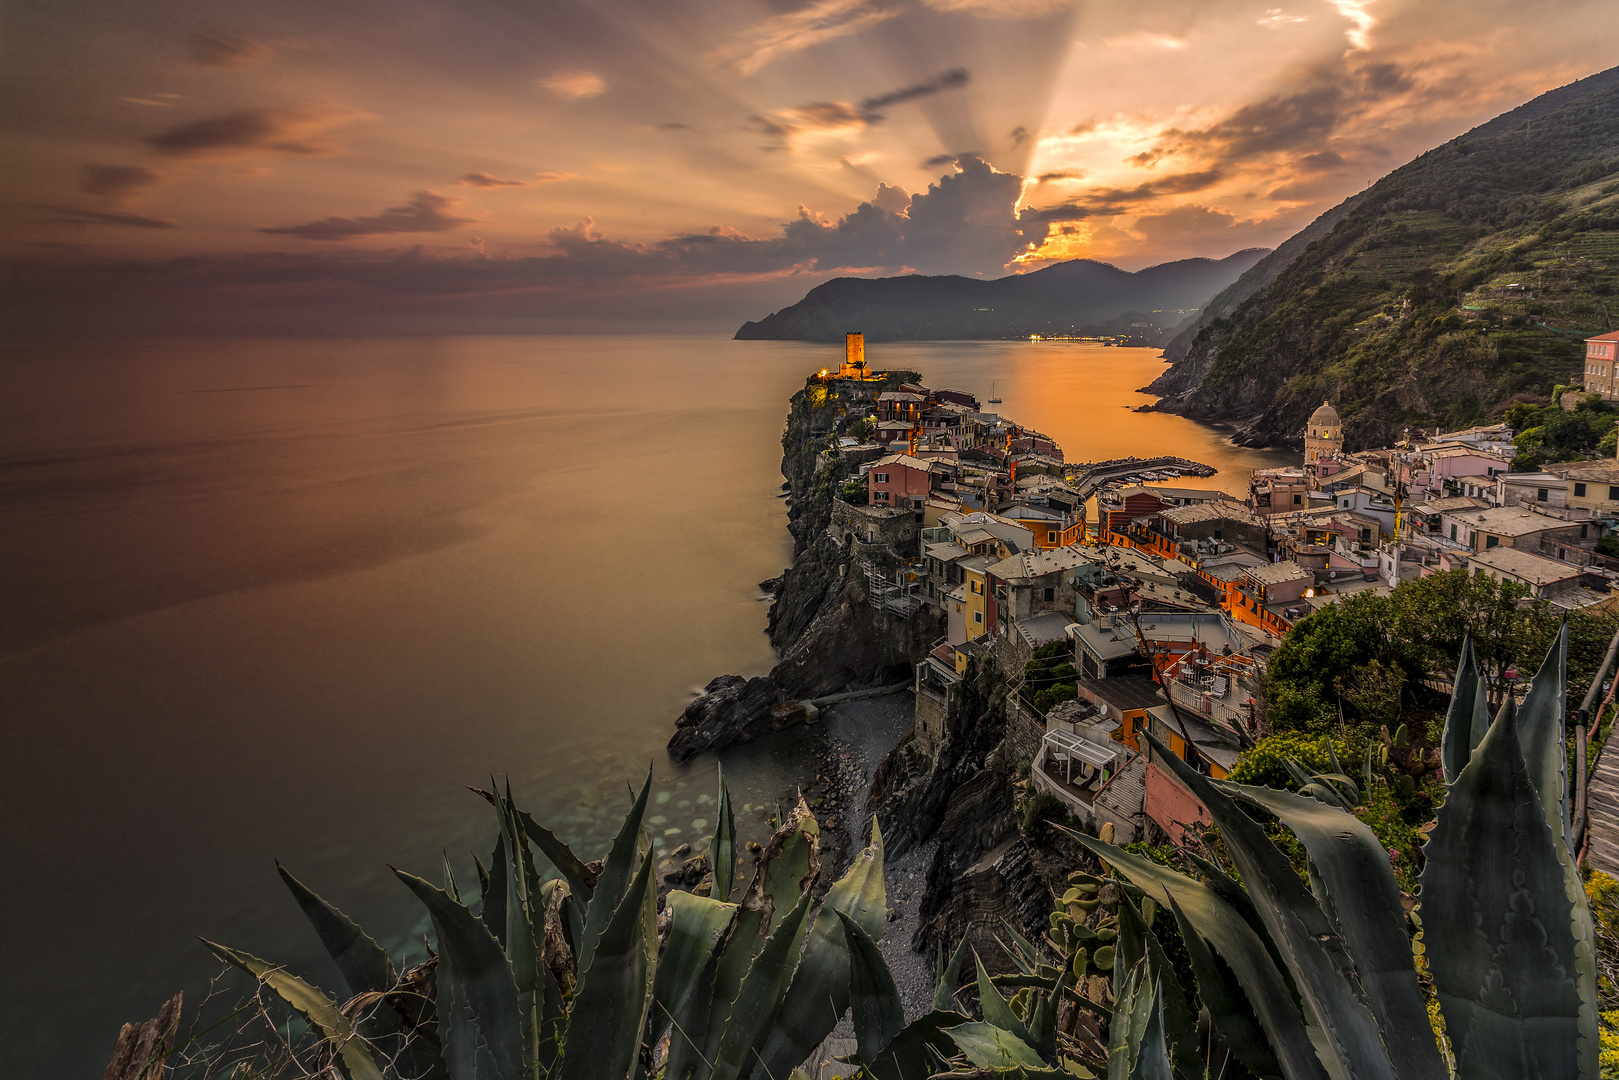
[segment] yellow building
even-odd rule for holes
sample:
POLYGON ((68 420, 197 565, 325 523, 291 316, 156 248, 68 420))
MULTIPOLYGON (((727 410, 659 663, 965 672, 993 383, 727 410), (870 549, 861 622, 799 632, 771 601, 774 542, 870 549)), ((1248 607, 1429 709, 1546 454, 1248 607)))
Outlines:
POLYGON ((1612 459, 1598 459, 1586 461, 1546 465, 1546 471, 1564 478, 1567 488, 1567 504, 1568 508, 1588 510, 1604 515, 1619 513, 1619 461, 1612 459))
POLYGON ((1335 458, 1341 454, 1344 442, 1341 419, 1329 402, 1324 401, 1322 406, 1315 411, 1308 421, 1305 436, 1305 465, 1312 465, 1318 462, 1335 458))

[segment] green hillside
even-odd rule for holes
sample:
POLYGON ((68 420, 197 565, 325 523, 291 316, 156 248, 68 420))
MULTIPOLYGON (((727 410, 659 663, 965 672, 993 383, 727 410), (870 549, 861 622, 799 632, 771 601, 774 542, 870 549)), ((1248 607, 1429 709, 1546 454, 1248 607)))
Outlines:
POLYGON ((1329 397, 1343 414, 1350 447, 1386 444, 1408 426, 1459 427, 1499 412, 1513 401, 1549 397, 1555 385, 1580 380, 1584 337, 1613 330, 1619 303, 1619 79, 1618 68, 1557 90, 1423 155, 1323 217, 1337 217, 1331 230, 1304 246, 1282 270, 1261 263, 1248 273, 1274 275, 1251 292, 1169 351, 1176 364, 1150 388, 1166 410, 1239 424, 1238 441, 1253 445, 1299 442, 1307 415, 1329 397))

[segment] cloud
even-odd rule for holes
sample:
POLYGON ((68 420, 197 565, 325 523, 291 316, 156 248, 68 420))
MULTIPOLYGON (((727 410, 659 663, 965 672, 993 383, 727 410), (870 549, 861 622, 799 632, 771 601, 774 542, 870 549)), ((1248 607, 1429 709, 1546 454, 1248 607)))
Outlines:
POLYGON ((1285 13, 1281 8, 1266 9, 1263 16, 1256 21, 1258 25, 1268 30, 1276 30, 1286 26, 1304 23, 1309 21, 1309 16, 1285 13))
POLYGON ((1205 170, 1168 175, 1130 188, 1097 188, 1087 194, 1086 199, 1092 203, 1113 204, 1137 203, 1169 195, 1193 193, 1213 186, 1224 178, 1224 173, 1218 167, 1205 170))
POLYGON ((126 213, 95 211, 64 207, 52 207, 54 221, 71 224, 120 226, 153 229, 170 229, 180 227, 179 223, 172 220, 126 213))
POLYGON ((1376 0, 1327 0, 1338 13, 1351 24, 1345 33, 1352 50, 1364 51, 1370 48, 1370 32, 1377 22, 1366 9, 1376 0))
POLYGON ((263 61, 271 55, 272 51, 268 45, 225 33, 198 32, 192 35, 187 46, 188 57, 194 62, 205 66, 237 68, 250 67, 263 61))
POLYGON ((486 172, 479 171, 466 174, 456 181, 457 186, 468 186, 486 188, 528 187, 532 186, 530 182, 514 179, 507 179, 494 176, 486 172))
POLYGON ((105 197, 115 202, 122 201, 159 182, 162 178, 160 173, 140 166, 122 165, 85 164, 80 171, 79 190, 85 193, 105 197))
POLYGON ((923 161, 919 167, 926 169, 932 169, 951 164, 964 157, 978 157, 978 151, 968 151, 937 154, 923 161))
POLYGON ((599 74, 584 70, 570 70, 558 72, 538 80, 539 84, 558 96, 571 100, 582 100, 599 96, 607 90, 607 83, 599 74))
POLYGON ((331 128, 366 115, 353 110, 323 109, 242 109, 234 112, 176 125, 148 138, 146 142, 161 154, 176 157, 228 157, 267 153, 314 155, 330 152, 331 146, 317 137, 331 128))
POLYGON ((1298 167, 1311 171, 1323 171, 1338 168, 1347 163, 1341 155, 1331 149, 1305 155, 1296 162, 1298 167))
POLYGON ((803 8, 772 16, 739 33, 709 53, 707 59, 712 63, 728 67, 744 76, 753 75, 777 59, 832 40, 853 34, 901 14, 900 8, 877 0, 815 0, 803 8))
POLYGON ((940 11, 964 13, 991 18, 1030 19, 1046 17, 1073 8, 1077 0, 922 0, 925 6, 940 11))
POLYGON ((967 86, 971 79, 970 72, 961 66, 948 70, 931 79, 865 99, 860 104, 861 110, 869 114, 888 106, 936 94, 943 91, 967 86))
POLYGON ((304 239, 322 241, 340 241, 362 236, 410 233, 432 233, 448 231, 477 220, 456 215, 452 212, 463 200, 447 197, 430 190, 422 190, 413 194, 406 205, 387 209, 380 214, 350 218, 332 216, 300 225, 260 228, 262 233, 297 236, 304 239))
POLYGON ((1038 184, 1044 184, 1083 179, 1086 174, 1076 170, 1059 170, 1040 174, 1036 179, 1038 184))
POLYGON ((536 179, 542 183, 551 182, 557 182, 575 179, 578 175, 572 172, 560 171, 543 171, 534 174, 536 179))
POLYGON ((120 100, 127 103, 151 107, 171 108, 176 106, 177 102, 169 99, 179 98, 179 95, 156 95, 152 97, 122 96, 120 100))

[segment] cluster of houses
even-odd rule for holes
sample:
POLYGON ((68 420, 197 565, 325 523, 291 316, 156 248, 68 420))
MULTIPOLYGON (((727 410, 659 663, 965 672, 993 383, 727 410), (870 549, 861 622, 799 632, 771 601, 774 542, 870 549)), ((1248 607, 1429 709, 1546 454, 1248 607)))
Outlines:
POLYGON ((1538 473, 1510 473, 1512 432, 1500 424, 1409 439, 1390 449, 1345 454, 1341 419, 1328 403, 1309 419, 1301 465, 1253 472, 1245 500, 1221 491, 1088 481, 1050 438, 983 411, 972 395, 913 384, 881 389, 864 373, 863 348, 851 334, 848 363, 822 377, 874 420, 869 439, 844 439, 833 451, 858 463, 864 491, 835 501, 831 531, 860 555, 874 605, 901 619, 933 607, 947 630, 915 667, 916 738, 923 747, 936 746, 974 658, 993 665, 1008 684, 1008 737, 1018 759, 1031 762, 1031 781, 1089 825, 1111 822, 1121 843, 1163 834, 1175 840, 1205 813, 1140 736, 1149 731, 1173 753, 1206 775, 1222 778, 1261 731, 1254 695, 1266 660, 1292 625, 1316 609, 1349 595, 1456 568, 1523 583, 1533 595, 1565 609, 1609 603, 1619 562, 1596 551, 1598 541, 1619 526, 1619 462, 1610 459, 1559 464, 1538 473))

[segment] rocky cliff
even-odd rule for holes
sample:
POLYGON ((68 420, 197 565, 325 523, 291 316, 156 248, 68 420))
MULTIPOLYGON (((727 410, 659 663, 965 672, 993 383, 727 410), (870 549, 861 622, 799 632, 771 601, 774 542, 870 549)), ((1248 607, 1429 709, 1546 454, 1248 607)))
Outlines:
POLYGON ((1394 442, 1406 426, 1463 426, 1489 416, 1512 400, 1549 395, 1555 384, 1578 380, 1583 336, 1613 329, 1609 297, 1619 285, 1619 156, 1619 68, 1544 95, 1419 157, 1332 210, 1258 264, 1210 304, 1197 323, 1166 349, 1172 368, 1150 386, 1165 411, 1238 425, 1237 441, 1247 445, 1296 444, 1311 410, 1330 397, 1343 417, 1349 449, 1394 442))

